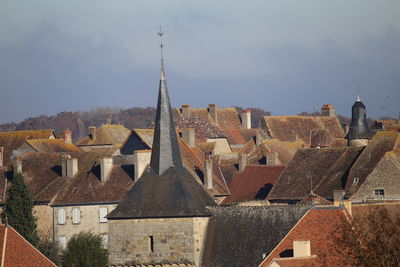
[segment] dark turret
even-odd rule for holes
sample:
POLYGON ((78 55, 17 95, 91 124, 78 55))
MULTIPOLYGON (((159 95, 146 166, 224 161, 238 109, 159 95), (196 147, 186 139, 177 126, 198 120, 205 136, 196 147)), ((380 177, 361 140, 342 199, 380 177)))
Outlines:
POLYGON ((349 146, 354 147, 364 146, 367 145, 368 141, 372 136, 367 123, 366 116, 366 108, 358 96, 356 101, 352 107, 352 118, 351 123, 347 137, 349 146))

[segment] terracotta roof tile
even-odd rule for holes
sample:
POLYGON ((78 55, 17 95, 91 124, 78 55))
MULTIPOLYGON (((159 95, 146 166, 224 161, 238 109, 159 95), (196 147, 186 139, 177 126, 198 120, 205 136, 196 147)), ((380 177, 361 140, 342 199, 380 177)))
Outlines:
POLYGON ((121 125, 111 124, 106 124, 96 129, 95 138, 93 139, 89 136, 87 136, 77 142, 76 145, 80 146, 91 145, 111 145, 109 144, 117 145, 121 145, 130 134, 130 130, 121 125))
POLYGON ((4 266, 8 267, 43 266, 44 267, 53 266, 57 266, 53 263, 35 248, 10 226, 5 227, 4 225, 0 225, 0 249, 1 259, 5 258, 4 259, 4 266))
MULTIPOLYGON (((218 126, 222 129, 239 129, 243 126, 241 126, 241 122, 237 111, 236 108, 232 107, 230 108, 217 108, 217 114, 218 126)), ((209 115, 208 108, 190 108, 190 118, 193 119, 200 119, 207 122, 213 122, 211 116, 209 115)), ((175 112, 175 116, 179 116, 182 117, 181 113, 181 109, 176 109, 175 112)))
POLYGON ((237 172, 232 181, 228 185, 231 195, 225 198, 221 204, 229 204, 233 203, 253 200, 258 199, 265 199, 267 195, 275 183, 279 176, 283 171, 285 167, 283 166, 266 166, 261 165, 259 166, 246 166, 243 172, 237 172))
POLYGON ((77 152, 82 151, 76 145, 72 144, 66 144, 63 140, 59 139, 29 139, 31 140, 26 140, 26 143, 30 145, 35 151, 40 152, 77 152))

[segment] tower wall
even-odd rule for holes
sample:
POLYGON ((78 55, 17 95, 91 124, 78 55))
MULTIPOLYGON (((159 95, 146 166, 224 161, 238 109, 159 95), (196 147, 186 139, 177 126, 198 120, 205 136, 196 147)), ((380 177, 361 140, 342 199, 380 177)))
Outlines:
POLYGON ((193 263, 195 266, 199 266, 208 221, 209 217, 191 217, 189 218, 172 218, 109 220, 109 262, 111 265, 136 264, 157 264, 168 263, 172 264, 187 263, 193 263))

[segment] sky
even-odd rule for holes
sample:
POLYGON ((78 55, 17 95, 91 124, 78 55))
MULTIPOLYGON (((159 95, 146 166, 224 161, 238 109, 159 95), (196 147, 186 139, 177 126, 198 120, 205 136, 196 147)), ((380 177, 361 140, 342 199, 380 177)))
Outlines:
POLYGON ((83 111, 106 106, 125 108, 155 106, 159 83, 160 61, 158 26, 162 24, 164 35, 164 55, 166 74, 172 105, 176 107, 186 104, 196 107, 204 107, 211 103, 223 107, 236 106, 261 108, 271 111, 273 115, 287 115, 318 110, 322 104, 333 104, 339 114, 349 116, 358 91, 370 117, 392 116, 397 118, 400 113, 400 0, 316 0, 298 1, 294 0, 214 1, 169 0, 139 1, 126 0, 110 1, 100 0, 70 1, 38 0, 0 0, 0 124, 40 115, 54 115, 62 111, 83 111))

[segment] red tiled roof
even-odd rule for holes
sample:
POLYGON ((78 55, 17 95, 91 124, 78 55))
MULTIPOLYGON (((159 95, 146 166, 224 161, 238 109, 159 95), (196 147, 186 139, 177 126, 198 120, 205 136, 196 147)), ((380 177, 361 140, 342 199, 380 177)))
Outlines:
POLYGON ((15 267, 38 266, 42 267, 53 266, 57 266, 53 263, 35 248, 10 226, 5 227, 4 225, 0 225, 0 246, 1 260, 5 259, 4 260, 4 267, 15 267))
MULTIPOLYGON (((246 166, 243 172, 238 172, 228 186, 231 193, 232 194, 223 200, 222 204, 228 204, 233 203, 253 200, 261 196, 261 191, 270 190, 275 183, 278 178, 285 168, 284 166, 270 166, 261 165, 257 166, 246 166)), ((266 194, 261 197, 265 198, 266 194)))
POLYGON ((335 243, 339 233, 335 230, 341 223, 345 222, 348 215, 347 211, 344 209, 336 207, 328 207, 326 208, 316 208, 310 209, 290 231, 267 257, 263 261, 259 266, 266 266, 276 258, 280 258, 281 253, 288 250, 293 250, 293 241, 302 241, 309 240, 311 244, 311 255, 315 255, 328 265, 323 265, 322 262, 318 262, 316 266, 341 266, 339 263, 343 256, 335 249, 335 243))
POLYGON ((280 267, 305 267, 310 266, 308 267, 314 266, 318 266, 319 261, 318 257, 314 255, 314 256, 305 257, 287 258, 276 258, 271 261, 271 263, 273 262, 277 263, 280 267))

